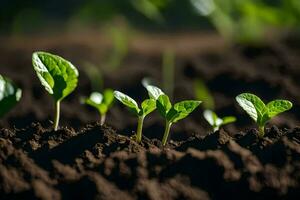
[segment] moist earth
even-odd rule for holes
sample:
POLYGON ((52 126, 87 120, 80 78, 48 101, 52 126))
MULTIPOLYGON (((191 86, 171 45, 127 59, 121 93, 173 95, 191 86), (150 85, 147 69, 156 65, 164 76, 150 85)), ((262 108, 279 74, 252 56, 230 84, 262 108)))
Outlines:
POLYGON ((159 140, 144 137, 140 145, 128 137, 118 134, 110 127, 96 123, 89 125, 77 132, 71 129, 65 128, 53 133, 52 129, 45 129, 39 124, 33 124, 29 127, 22 129, 2 129, 0 133, 0 189, 1 199, 154 199, 295 199, 299 199, 300 192, 300 128, 279 130, 276 126, 267 129, 265 138, 261 139, 257 137, 257 129, 252 129, 232 135, 222 129, 205 137, 193 136, 182 142, 171 141, 166 147, 162 147, 159 140))

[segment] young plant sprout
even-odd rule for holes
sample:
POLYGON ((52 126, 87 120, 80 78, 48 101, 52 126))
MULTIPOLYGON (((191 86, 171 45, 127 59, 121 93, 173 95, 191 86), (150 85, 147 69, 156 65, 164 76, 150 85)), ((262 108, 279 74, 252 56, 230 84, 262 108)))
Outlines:
POLYGON ((156 109, 156 103, 154 99, 147 99, 143 101, 140 108, 135 100, 123 93, 118 91, 114 91, 114 95, 116 99, 117 99, 123 104, 129 108, 137 117, 138 115, 138 124, 136 134, 136 140, 139 144, 141 142, 142 138, 142 134, 143 122, 145 117, 156 109))
POLYGON ((238 103, 247 113, 257 124, 259 128, 259 137, 261 138, 264 136, 265 132, 264 133, 265 124, 271 119, 277 115, 292 108, 293 104, 289 101, 285 100, 276 100, 269 102, 266 106, 264 103, 260 98, 253 94, 247 93, 242 93, 235 98, 238 103))
POLYGON ((144 85, 148 92, 150 98, 155 99, 156 101, 156 105, 159 112, 165 119, 166 120, 165 125, 165 129, 162 141, 163 146, 165 146, 167 142, 170 130, 172 124, 175 123, 180 120, 185 118, 195 109, 200 105, 201 101, 189 100, 183 101, 176 103, 173 107, 167 95, 165 95, 163 91, 157 87, 152 85, 148 85, 144 84, 144 85))
MULTIPOLYGON (((166 120, 165 125, 165 129, 162 141, 162 145, 166 145, 168 138, 170 130, 172 124, 177 122, 180 120, 185 118, 200 105, 201 101, 188 100, 179 102, 177 103, 172 106, 168 96, 164 94, 162 94, 157 98, 156 105, 159 112, 165 119, 166 120)), ((155 95, 152 96, 156 97, 155 95)), ((149 90, 148 91, 150 94, 149 90)))
POLYGON ((101 116, 100 122, 102 126, 105 122, 106 116, 106 114, 112 105, 114 98, 114 94, 113 90, 109 89, 105 89, 107 90, 104 90, 103 95, 101 93, 97 92, 93 92, 88 98, 84 99, 84 103, 93 107, 97 109, 99 112, 101 116))
POLYGON ((216 113, 210 110, 205 110, 203 114, 203 115, 206 120, 212 127, 214 132, 218 131, 219 130, 221 126, 231 123, 235 122, 236 120, 237 119, 233 116, 228 116, 221 118, 218 117, 216 113))
POLYGON ((22 95, 22 90, 17 87, 11 80, 0 75, 0 117, 2 117, 13 108, 20 99, 22 95))
POLYGON ((71 63, 63 58, 62 57, 45 52, 34 52, 32 56, 33 67, 41 83, 44 87, 47 92, 54 98, 55 104, 55 111, 56 109, 54 124, 54 128, 55 132, 58 128, 60 115, 60 102, 72 92, 73 92, 77 85, 79 73, 75 66, 71 63))

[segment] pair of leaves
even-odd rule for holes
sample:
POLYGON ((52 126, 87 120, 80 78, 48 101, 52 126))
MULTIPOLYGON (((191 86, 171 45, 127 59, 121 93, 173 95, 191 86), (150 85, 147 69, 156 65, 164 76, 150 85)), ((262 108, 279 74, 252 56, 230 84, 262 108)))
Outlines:
POLYGON ((140 109, 136 101, 127 95, 123 93, 118 91, 114 91, 114 95, 116 99, 117 99, 123 104, 129 108, 135 115, 144 117, 156 109, 156 103, 154 99, 147 99, 143 101, 140 109))
POLYGON ((162 95, 160 95, 157 100, 157 108, 159 112, 168 122, 173 123, 185 118, 192 112, 200 105, 201 101, 188 100, 179 102, 175 104, 172 106, 168 96, 164 94, 162 95))
POLYGON ((22 90, 20 89, 12 83, 12 81, 0 75, 0 117, 4 116, 4 115, 12 109, 20 99, 22 95, 22 90))
POLYGON ((71 63, 63 58, 62 57, 45 52, 35 52, 32 56, 32 60, 33 66, 41 83, 50 94, 54 97, 55 101, 60 101, 70 94, 77 86, 79 73, 75 66, 71 63))
POLYGON ((95 108, 99 111, 101 115, 105 115, 111 106, 113 102, 114 98, 114 95, 113 90, 109 89, 105 89, 107 90, 104 90, 103 94, 102 94, 98 92, 93 92, 89 97, 84 100, 85 103, 95 108))
POLYGON ((150 98, 156 100, 156 105, 159 112, 168 122, 173 123, 185 118, 197 107, 200 105, 201 101, 188 100, 177 103, 173 106, 172 105, 167 95, 165 95, 163 91, 157 87, 152 85, 144 85, 146 88, 148 92, 150 98))
POLYGON ((269 120, 279 114, 292 108, 293 104, 289 101, 285 100, 276 100, 272 101, 267 104, 264 103, 260 98, 253 94, 248 93, 244 93, 239 95, 235 98, 238 103, 247 113, 260 127, 263 127, 266 123, 269 120))
POLYGON ((223 125, 224 125, 235 122, 236 120, 236 118, 232 116, 228 116, 221 118, 218 117, 216 113, 210 110, 205 110, 203 114, 204 117, 211 126, 213 127, 214 131, 220 130, 218 129, 223 125))

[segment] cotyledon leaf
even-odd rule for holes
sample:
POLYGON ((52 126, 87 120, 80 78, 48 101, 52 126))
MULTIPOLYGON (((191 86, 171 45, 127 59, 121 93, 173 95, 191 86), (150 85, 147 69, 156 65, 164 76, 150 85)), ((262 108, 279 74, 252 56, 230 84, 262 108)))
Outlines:
POLYGON ((32 58, 33 66, 41 83, 49 93, 53 96, 56 101, 60 101, 70 94, 77 86, 78 79, 79 73, 75 66, 70 62, 59 56, 45 52, 33 52, 32 58))
POLYGON ((156 102, 156 105, 159 112, 163 117, 166 117, 169 111, 172 107, 172 105, 170 101, 168 96, 163 94, 164 95, 160 95, 156 102))
POLYGON ((236 97, 236 100, 241 107, 245 110, 252 119, 256 122, 260 120, 262 118, 266 111, 266 107, 262 100, 258 97, 255 95, 248 93, 244 93, 239 95, 236 97))
POLYGON ((146 88, 148 92, 149 97, 156 100, 160 97, 159 96, 164 94, 164 92, 159 88, 155 86, 151 85, 147 85, 146 88))
POLYGON ((216 124, 216 122, 218 118, 215 112, 212 111, 207 109, 207 110, 204 111, 203 115, 204 117, 211 126, 217 125, 216 124))
POLYGON ((167 116, 168 120, 173 123, 185 118, 198 107, 201 103, 201 101, 188 100, 184 100, 186 101, 183 101, 176 103, 172 109, 169 112, 167 116))
POLYGON ((127 95, 119 91, 114 91, 114 95, 117 100, 118 100, 133 111, 135 112, 135 114, 139 115, 140 110, 138 105, 136 101, 127 95))
POLYGON ((9 110, 11 110, 20 99, 22 95, 22 90, 13 84, 11 80, 0 75, 0 117, 1 117, 6 114, 9 110))
POLYGON ((156 109, 156 101, 153 99, 147 99, 143 101, 141 105, 142 109, 142 115, 145 116, 147 115, 156 109))
POLYGON ((292 108, 293 104, 289 101, 285 100, 275 100, 273 101, 272 101, 267 104, 268 112, 268 117, 271 118, 279 114, 292 108))

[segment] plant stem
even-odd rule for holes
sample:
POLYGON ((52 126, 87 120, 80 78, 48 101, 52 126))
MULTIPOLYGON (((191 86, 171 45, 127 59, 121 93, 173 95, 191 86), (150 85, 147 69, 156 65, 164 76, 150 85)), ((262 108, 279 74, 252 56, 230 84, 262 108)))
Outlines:
POLYGON ((138 123, 136 136, 136 140, 139 144, 141 142, 142 138, 142 130, 143 126, 144 116, 139 116, 138 119, 138 123))
POLYGON ((106 118, 106 114, 102 114, 100 120, 100 125, 102 126, 105 122, 106 118))
POLYGON ((213 132, 215 132, 219 130, 219 127, 215 126, 213 126, 213 132))
POLYGON ((57 131, 59 123, 60 113, 60 101, 58 101, 56 102, 55 111, 56 109, 55 117, 54 126, 54 130, 57 131))
POLYGON ((165 146, 167 142, 170 130, 170 128, 172 124, 172 123, 166 120, 165 129, 162 141, 162 145, 165 146))
POLYGON ((258 133, 259 138, 263 138, 265 133, 264 128, 264 126, 259 126, 259 135, 258 133))

